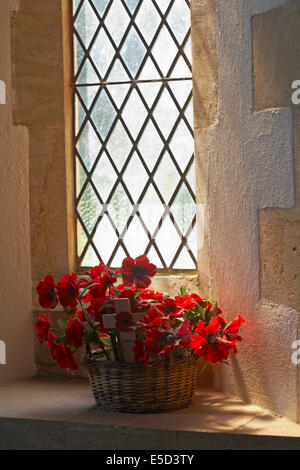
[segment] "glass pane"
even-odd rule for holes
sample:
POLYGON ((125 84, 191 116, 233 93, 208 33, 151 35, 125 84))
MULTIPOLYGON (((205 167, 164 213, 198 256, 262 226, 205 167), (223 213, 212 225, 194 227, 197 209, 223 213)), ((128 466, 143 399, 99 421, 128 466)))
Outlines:
POLYGON ((121 232, 126 228, 129 217, 132 211, 132 206, 124 189, 122 185, 119 184, 110 202, 109 207, 109 212, 116 227, 121 232))
POLYGON ((96 158, 99 153, 101 146, 100 142, 92 126, 89 121, 88 121, 84 127, 83 131, 76 146, 79 153, 87 169, 91 170, 92 167, 96 158))
POLYGON ((94 122, 103 140, 106 138, 109 131, 114 121, 116 115, 116 111, 107 95, 106 91, 102 90, 98 99, 94 107, 91 115, 94 122))
POLYGON ((96 31, 99 24, 99 20, 98 20, 96 15, 93 10, 88 1, 84 1, 79 13, 77 17, 74 25, 84 44, 85 48, 89 48, 88 47, 96 31))
POLYGON ((95 64, 99 72, 101 77, 104 78, 108 68, 111 62, 115 52, 115 50, 107 36, 104 30, 105 29, 101 29, 95 41, 91 50, 91 57, 95 64))
POLYGON ((78 208, 83 222, 85 226, 90 234, 93 230, 97 220, 100 214, 101 209, 101 205, 94 191, 94 190, 90 184, 88 184, 80 200, 78 208))
POLYGON ((133 14, 137 6, 140 1, 141 0, 125 0, 125 2, 127 5, 132 14, 133 14))
POLYGON ((163 143, 152 121, 150 120, 147 125, 144 131, 138 144, 139 149, 149 170, 152 171, 154 166, 156 163, 161 152, 163 147, 163 143))
POLYGON ((131 195, 131 196, 135 203, 137 203, 140 196, 147 182, 148 177, 145 169, 141 161, 136 153, 134 153, 131 159, 129 164, 126 169, 123 178, 123 180, 131 195))
POLYGON ((185 1, 186 0, 176 0, 173 5, 167 19, 170 26, 173 32, 174 33, 179 44, 183 44, 182 43, 190 28, 191 23, 190 14, 190 10, 185 1))
POLYGON ((141 39, 134 28, 131 28, 129 33, 121 50, 121 54, 128 68, 131 75, 135 77, 138 70, 146 53, 146 49, 141 39))
POLYGON ((178 118, 179 112, 176 106, 167 89, 164 90, 155 109, 154 113, 154 117, 161 131, 166 139, 167 139, 174 126, 175 122, 178 118))
POLYGON ((163 197, 166 204, 168 204, 173 195, 180 178, 180 176, 168 152, 166 152, 163 157, 158 169, 155 174, 154 178, 160 192, 163 197))
POLYGON ((161 21, 161 18, 151 0, 143 0, 143 1, 136 18, 136 23, 140 30, 149 46, 156 32, 159 25, 161 21))
POLYGON ((117 175, 111 164, 107 155, 103 153, 100 158, 98 165, 96 167, 92 177, 94 183, 103 201, 106 202, 111 190, 117 179, 117 175))
POLYGON ((81 40, 74 34, 74 74, 78 84, 86 84, 90 86, 75 86, 74 113, 75 132, 77 136, 76 147, 81 158, 76 157, 76 195, 79 199, 77 209, 82 221, 78 220, 78 255, 83 266, 103 261, 118 268, 126 255, 137 256, 144 253, 160 268, 194 269, 197 249, 196 228, 195 183, 191 56, 190 25, 190 8, 185 0, 85 0, 73 0, 74 25, 81 40), (182 237, 187 237, 187 245, 182 245, 182 237))
POLYGON ((118 121, 110 137, 107 145, 107 149, 119 172, 121 170, 132 148, 132 144, 123 126, 120 121, 118 121))
POLYGON ((166 27, 167 26, 163 26, 153 47, 152 50, 154 58, 163 74, 163 76, 168 77, 168 72, 171 66, 172 62, 173 62, 178 51, 177 47, 166 27))
POLYGON ((119 0, 114 0, 105 20, 105 23, 114 42, 118 47, 129 23, 130 19, 124 8, 119 0))
POLYGON ((145 120, 147 115, 147 111, 140 98, 136 90, 133 90, 127 103, 123 111, 122 116, 133 138, 136 138, 145 120))
POLYGON ((96 8, 99 15, 102 17, 109 3, 109 0, 92 0, 92 2, 96 8))

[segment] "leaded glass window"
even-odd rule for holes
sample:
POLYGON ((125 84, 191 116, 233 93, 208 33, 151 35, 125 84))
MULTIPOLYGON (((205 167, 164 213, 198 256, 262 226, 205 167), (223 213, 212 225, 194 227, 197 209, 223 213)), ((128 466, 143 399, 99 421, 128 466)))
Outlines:
POLYGON ((196 263, 196 216, 195 193, 190 23, 190 5, 188 0, 73 0, 73 60, 74 150, 76 181, 77 251, 80 266, 91 266, 101 261, 112 267, 119 267, 124 257, 145 254, 160 268, 167 270, 195 269, 196 263))

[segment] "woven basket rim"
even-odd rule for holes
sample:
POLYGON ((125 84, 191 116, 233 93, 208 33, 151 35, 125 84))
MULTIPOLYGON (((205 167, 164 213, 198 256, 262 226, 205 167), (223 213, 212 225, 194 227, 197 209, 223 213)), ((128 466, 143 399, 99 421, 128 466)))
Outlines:
POLYGON ((83 365, 87 368, 90 366, 97 365, 97 367, 101 367, 111 369, 123 368, 138 369, 144 369, 163 368, 167 366, 176 366, 192 361, 197 361, 199 358, 191 354, 182 358, 175 358, 171 360, 155 361, 151 362, 147 365, 142 364, 133 362, 117 361, 108 361, 102 357, 100 358, 98 352, 94 352, 90 357, 87 353, 84 358, 83 365))

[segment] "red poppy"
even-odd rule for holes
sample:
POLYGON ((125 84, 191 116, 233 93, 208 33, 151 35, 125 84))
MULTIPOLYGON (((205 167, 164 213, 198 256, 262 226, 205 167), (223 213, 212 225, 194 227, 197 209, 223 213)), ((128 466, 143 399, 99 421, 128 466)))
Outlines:
POLYGON ((176 346, 181 346, 187 348, 190 346, 191 334, 190 324, 189 321, 184 321, 178 328, 174 329, 170 328, 169 319, 165 318, 160 320, 161 321, 159 326, 147 329, 145 341, 146 347, 154 354, 163 356, 167 356, 174 350, 176 346))
POLYGON ((157 270, 156 265, 149 263, 149 259, 145 256, 140 256, 135 259, 128 257, 123 260, 122 267, 120 271, 122 275, 124 286, 131 286, 134 284, 140 288, 147 288, 152 283, 150 278, 156 274, 157 270))
POLYGON ((71 309, 75 308, 78 302, 77 299, 79 295, 79 287, 76 281, 77 275, 73 272, 72 275, 67 274, 63 275, 61 279, 56 286, 59 300, 62 306, 66 307, 70 307, 71 309))
POLYGON ((210 363, 218 363, 228 359, 230 350, 236 350, 236 345, 234 341, 229 341, 222 338, 222 323, 219 317, 212 317, 207 327, 203 321, 199 321, 196 327, 196 334, 191 337, 191 348, 196 356, 204 356, 206 361, 210 363))
POLYGON ((150 357, 150 352, 148 348, 146 346, 144 342, 139 340, 135 340, 135 344, 133 350, 135 357, 135 362, 145 364, 143 365, 147 365, 149 361, 150 357))
POLYGON ((245 321, 241 316, 240 314, 233 320, 224 328, 223 333, 226 335, 227 339, 232 340, 242 341, 242 337, 238 335, 238 333, 242 324, 246 322, 245 321))
POLYGON ((162 312, 156 307, 154 307, 147 311, 147 312, 144 317, 137 322, 137 326, 140 328, 144 327, 148 327, 148 328, 152 326, 158 322, 158 323, 163 319, 165 318, 162 312), (157 320, 156 322, 154 321, 157 320))
POLYGON ((116 315, 116 329, 123 332, 128 332, 132 331, 132 328, 135 324, 133 320, 133 315, 128 312, 121 312, 116 315))
POLYGON ((37 334, 36 333, 37 342, 42 343, 48 340, 48 338, 50 330, 51 325, 50 322, 48 315, 42 314, 37 318, 34 328, 37 334))
POLYGON ((81 322, 77 319, 73 317, 72 318, 67 327, 65 333, 68 344, 77 348, 79 348, 82 346, 84 334, 84 328, 81 322))
POLYGON ((46 309, 54 309, 58 303, 54 280, 53 276, 49 275, 44 278, 44 280, 39 282, 36 289, 39 296, 39 302, 42 307, 46 309))
POLYGON ((163 293, 157 292, 153 290, 147 289, 142 289, 140 293, 138 298, 144 300, 154 300, 158 302, 162 302, 163 297, 163 293))
POLYGON ((195 302, 200 303, 204 301, 206 299, 201 298, 198 294, 194 293, 193 294, 192 292, 191 297, 195 302))
POLYGON ((51 355, 53 360, 55 360, 58 366, 64 369, 69 369, 70 371, 77 370, 78 368, 71 351, 70 347, 62 343, 56 344, 55 341, 56 337, 53 333, 49 333, 48 340, 48 345, 51 351, 51 355))
POLYGON ((188 310, 196 306, 197 302, 189 295, 187 294, 182 297, 180 296, 176 296, 175 299, 177 306, 182 309, 188 310))

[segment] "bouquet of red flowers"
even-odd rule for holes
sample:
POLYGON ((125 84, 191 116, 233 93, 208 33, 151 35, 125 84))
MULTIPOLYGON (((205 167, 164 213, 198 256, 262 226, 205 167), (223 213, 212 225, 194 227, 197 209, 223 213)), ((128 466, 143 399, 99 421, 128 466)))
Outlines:
POLYGON ((245 322, 240 315, 228 324, 224 319, 221 310, 215 301, 205 299, 194 293, 190 294, 183 286, 174 298, 150 289, 151 279, 157 272, 156 266, 150 262, 146 256, 141 256, 135 259, 125 258, 120 269, 115 272, 101 263, 86 272, 86 277, 78 278, 76 274, 65 274, 57 284, 49 274, 36 286, 40 304, 46 310, 54 309, 60 302, 64 312, 54 328, 51 323, 51 316, 42 313, 37 319, 34 327, 37 339, 40 343, 47 342, 53 360, 61 367, 72 371, 78 368, 73 353, 85 344, 88 353, 96 351, 109 361, 119 361, 126 360, 124 353, 125 340, 131 344, 131 349, 135 362, 145 364, 155 361, 165 361, 190 355, 204 357, 207 363, 226 363, 231 351, 237 353, 237 343, 243 339, 238 335, 241 324, 245 322), (120 299, 127 300, 129 307, 124 311, 117 311, 116 306, 120 299), (107 327, 107 318, 113 319, 112 327, 107 327), (122 278, 122 283, 118 283, 118 278, 122 278))

